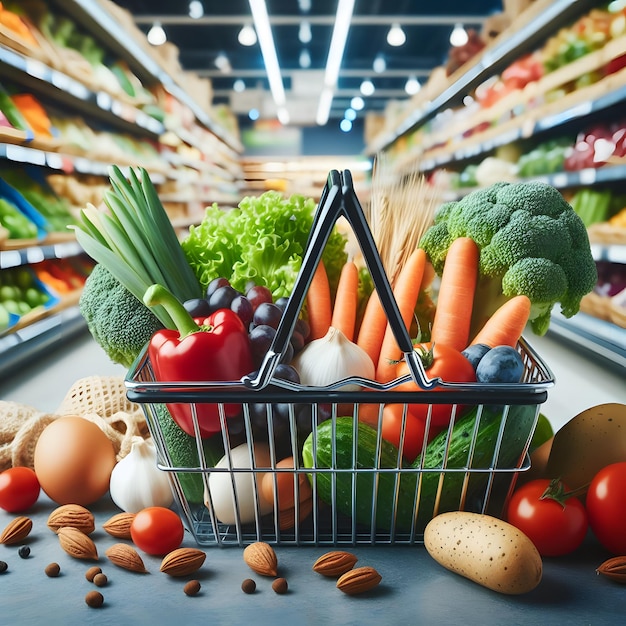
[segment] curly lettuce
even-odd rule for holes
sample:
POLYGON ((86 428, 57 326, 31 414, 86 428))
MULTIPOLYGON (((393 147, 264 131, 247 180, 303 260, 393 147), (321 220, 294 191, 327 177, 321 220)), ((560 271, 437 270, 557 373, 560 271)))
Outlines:
MULTIPOLYGON (((223 210, 216 204, 208 207, 201 223, 191 227, 188 235, 181 243, 185 256, 204 290, 215 277, 226 277, 237 290, 244 291, 249 282, 269 287, 275 299, 290 295, 301 266, 303 256, 312 226, 316 205, 314 200, 297 194, 286 197, 275 191, 267 191, 259 196, 243 198, 236 209, 223 210)), ((347 259, 345 248, 347 238, 335 228, 329 238, 323 254, 323 259, 333 292, 336 287, 342 267, 347 259)))

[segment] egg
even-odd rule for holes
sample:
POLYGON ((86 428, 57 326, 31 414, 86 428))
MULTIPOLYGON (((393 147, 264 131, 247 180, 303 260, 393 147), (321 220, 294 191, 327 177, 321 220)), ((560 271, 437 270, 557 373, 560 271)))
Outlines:
MULTIPOLYGON (((270 502, 274 503, 275 484, 278 503, 278 509, 281 511, 295 507, 296 492, 301 503, 311 498, 312 493, 310 484, 306 474, 299 472, 296 483, 293 472, 277 472, 275 473, 267 473, 263 476, 262 483, 262 493, 264 498, 270 502)), ((276 469, 294 469, 294 461, 293 457, 287 457, 276 464, 276 469)))
POLYGON ((113 444, 106 434, 94 423, 82 417, 72 415, 59 417, 45 427, 38 438, 34 452, 34 469, 42 489, 52 500, 59 504, 79 504, 85 506, 98 500, 108 491, 111 473, 116 463, 116 456, 113 444))
MULTIPOLYGON (((258 494, 260 516, 266 515, 273 510, 273 502, 266 500, 263 496, 261 487, 265 471, 237 471, 233 472, 225 471, 211 472, 209 479, 209 488, 213 510, 218 520, 225 524, 235 524, 238 518, 241 524, 254 523, 256 515, 258 494), (237 500, 237 509, 234 503, 235 493, 237 500), (233 492, 233 481, 235 490, 233 492)), ((244 443, 230 450, 230 466, 228 455, 223 456, 215 467, 224 469, 231 468, 241 470, 251 470, 251 461, 248 445, 244 443)), ((268 445, 258 443, 254 445, 255 468, 271 468, 271 457, 268 445)))

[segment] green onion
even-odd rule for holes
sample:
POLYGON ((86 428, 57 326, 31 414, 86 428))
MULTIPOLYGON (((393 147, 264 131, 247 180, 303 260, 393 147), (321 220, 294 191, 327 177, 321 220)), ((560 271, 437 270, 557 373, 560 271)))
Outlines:
MULTIPOLYGON (((148 287, 156 283, 162 284, 181 302, 193 298, 201 297, 202 288, 187 260, 174 229, 148 174, 143 168, 139 168, 139 175, 130 168, 128 180, 117 166, 113 166, 110 176, 111 188, 104 194, 104 203, 108 211, 89 205, 81 211, 80 220, 73 228, 78 242, 89 256, 102 265, 141 302, 148 287)), ((163 307, 156 307, 154 313, 165 327, 174 328, 173 321, 163 307)))

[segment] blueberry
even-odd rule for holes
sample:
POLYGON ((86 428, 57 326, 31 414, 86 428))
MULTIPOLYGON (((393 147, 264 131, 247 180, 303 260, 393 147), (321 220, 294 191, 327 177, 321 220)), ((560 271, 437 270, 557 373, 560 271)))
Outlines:
POLYGON ((468 360, 472 365, 475 371, 479 362, 482 358, 491 348, 485 344, 479 344, 481 343, 468 346, 462 353, 468 360))
POLYGON ((513 348, 509 346, 498 346, 488 351, 479 361, 476 371, 476 377, 478 382, 487 383, 517 383, 522 380, 524 372, 524 365, 520 354, 513 348))

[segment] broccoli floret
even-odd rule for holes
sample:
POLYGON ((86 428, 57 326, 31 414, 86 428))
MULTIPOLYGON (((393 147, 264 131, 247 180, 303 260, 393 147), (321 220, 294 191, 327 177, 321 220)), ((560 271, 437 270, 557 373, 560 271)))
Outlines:
POLYGON ((449 246, 457 237, 471 237, 480 248, 479 277, 474 303, 472 331, 476 332, 493 312, 507 299, 520 294, 527 295, 532 303, 530 324, 534 334, 543 335, 548 331, 552 307, 560 302, 562 314, 569 318, 578 312, 582 297, 592 291, 597 281, 597 269, 591 253, 587 231, 582 221, 558 190, 547 184, 539 182, 497 183, 485 189, 476 191, 455 202, 447 202, 436 214, 434 223, 423 235, 420 245, 426 252, 436 272, 441 275, 449 246))
POLYGON ((112 361, 129 368, 152 335, 163 326, 149 308, 140 301, 132 294, 101 264, 96 264, 86 281, 79 302, 79 309, 87 324, 89 330, 95 340, 103 349, 112 361))

